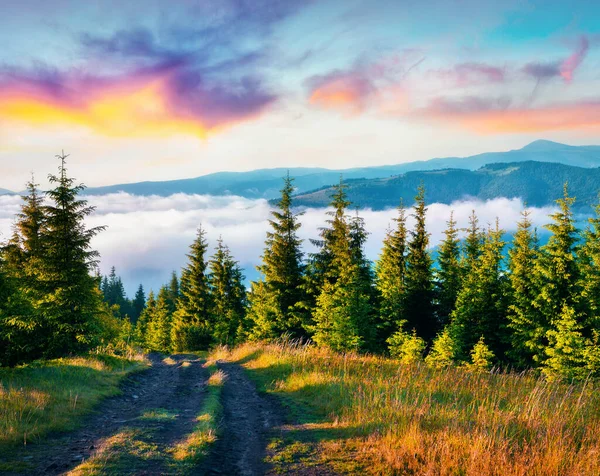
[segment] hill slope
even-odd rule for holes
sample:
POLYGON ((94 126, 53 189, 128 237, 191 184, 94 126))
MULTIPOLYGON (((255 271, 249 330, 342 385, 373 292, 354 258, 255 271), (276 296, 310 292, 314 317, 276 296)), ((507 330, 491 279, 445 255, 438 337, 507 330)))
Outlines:
MULTIPOLYGON (((438 170, 446 168, 475 170, 492 163, 515 163, 529 161, 539 161, 564 164, 582 167, 600 167, 600 146, 572 146, 546 141, 536 141, 521 149, 504 152, 486 153, 464 158, 438 158, 425 161, 410 162, 394 165, 332 170, 321 168, 290 168, 288 173, 295 178, 295 185, 300 193, 336 183, 341 173, 346 180, 363 178, 370 179, 388 177, 414 171, 438 170)), ((273 198, 278 196, 281 185, 281 178, 288 172, 287 168, 257 170, 248 172, 221 172, 195 178, 157 182, 145 182, 107 186, 87 189, 86 193, 97 195, 122 191, 138 195, 156 195, 165 196, 177 193, 221 195, 237 195, 249 198, 273 198)))
MULTIPOLYGON (((554 163, 530 162, 502 164, 489 164, 475 171, 456 169, 410 172, 398 176, 386 178, 353 180, 347 182, 348 188, 348 196, 354 206, 381 209, 397 206, 401 197, 406 205, 412 203, 420 182, 424 183, 427 191, 427 202, 449 203, 466 198, 474 198, 485 200, 500 197, 521 198, 531 206, 542 206, 551 204, 558 198, 562 196, 564 183, 568 181, 570 190, 577 198, 577 207, 588 207, 597 202, 600 185, 600 167, 589 169, 554 163)), ((311 207, 322 207, 328 205, 332 191, 331 187, 324 187, 312 192, 296 195, 295 205, 311 207)))

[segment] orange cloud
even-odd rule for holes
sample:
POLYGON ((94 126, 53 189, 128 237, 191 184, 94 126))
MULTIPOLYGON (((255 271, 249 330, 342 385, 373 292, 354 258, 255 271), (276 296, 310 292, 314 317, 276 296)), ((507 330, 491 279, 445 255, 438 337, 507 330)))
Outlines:
POLYGON ((525 133, 577 129, 596 133, 600 124, 600 101, 589 101, 570 104, 560 104, 537 108, 487 108, 480 102, 478 106, 470 109, 463 104, 459 107, 454 108, 448 104, 441 108, 439 102, 431 107, 417 114, 423 117, 434 119, 468 128, 482 134, 509 133, 525 133))
POLYGON ((0 95, 0 118, 36 125, 84 126, 106 136, 159 136, 183 133, 205 137, 209 129, 196 119, 183 117, 173 112, 166 99, 165 80, 160 78, 144 81, 135 81, 129 84, 106 88, 74 103, 38 94, 31 95, 23 91, 3 91, 0 95))
POLYGON ((101 77, 83 76, 74 71, 68 74, 42 72, 24 73, 20 71, 0 73, 0 119, 36 125, 83 126, 106 136, 165 136, 179 134, 195 135, 203 138, 233 124, 253 118, 261 114, 276 98, 262 90, 259 82, 246 79, 221 83, 211 83, 198 72, 181 71, 177 68, 164 67, 138 71, 131 74, 105 78, 101 77))
POLYGON ((314 105, 324 108, 331 109, 342 109, 353 112, 360 112, 364 107, 364 103, 371 89, 369 84, 364 81, 348 76, 343 76, 323 82, 312 91, 309 98, 309 102, 314 105))

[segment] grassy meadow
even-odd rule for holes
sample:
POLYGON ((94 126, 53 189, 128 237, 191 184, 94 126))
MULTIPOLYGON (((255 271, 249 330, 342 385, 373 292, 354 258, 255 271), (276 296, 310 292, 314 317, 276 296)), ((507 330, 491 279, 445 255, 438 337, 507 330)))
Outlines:
POLYGON ((321 349, 287 343, 275 345, 246 344, 232 350, 218 348, 210 357, 214 359, 224 359, 242 364, 261 390, 277 396, 291 415, 294 423, 284 426, 281 437, 270 442, 270 460, 280 471, 293 471, 294 467, 326 464, 342 473, 369 474, 509 475, 600 474, 600 395, 597 381, 574 384, 549 382, 532 374, 477 373, 454 367, 440 370, 428 368, 424 364, 402 365, 389 358, 334 353, 321 349))
POLYGON ((34 362, 13 368, 0 368, 0 456, 10 454, 15 447, 36 441, 52 431, 68 430, 76 427, 81 417, 92 409, 101 399, 118 393, 118 386, 122 379, 131 372, 145 368, 146 364, 141 357, 126 358, 100 354, 90 354, 85 356, 34 362))

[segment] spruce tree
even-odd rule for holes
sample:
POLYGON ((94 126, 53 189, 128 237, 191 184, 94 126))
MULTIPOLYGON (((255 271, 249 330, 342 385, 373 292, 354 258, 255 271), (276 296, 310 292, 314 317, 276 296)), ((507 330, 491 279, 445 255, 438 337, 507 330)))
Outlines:
POLYGON ((213 330, 213 339, 218 344, 234 345, 243 339, 246 305, 246 290, 243 283, 244 277, 238 262, 233 257, 229 249, 220 238, 217 243, 217 248, 209 263, 209 269, 208 282, 211 294, 213 330))
POLYGON ((458 295, 455 308, 451 315, 451 322, 449 328, 449 332, 455 344, 455 357, 461 361, 467 361, 471 350, 482 336, 498 361, 503 359, 507 343, 506 315, 507 309, 506 289, 507 287, 502 268, 503 250, 505 244, 502 238, 503 232, 496 220, 496 227, 489 229, 480 256, 474 264, 471 270, 463 281, 463 285, 458 295))
POLYGON ((374 284, 374 276, 372 263, 367 257, 364 249, 367 239, 369 233, 366 231, 364 219, 360 217, 357 209, 354 216, 349 220, 349 236, 351 259, 354 266, 356 267, 358 292, 362 293, 368 304, 368 311, 362 318, 358 320, 359 332, 363 340, 363 349, 373 351, 379 350, 376 342, 377 336, 375 325, 375 315, 378 304, 377 294, 374 284))
POLYGON ((34 359, 40 356, 43 349, 39 337, 39 327, 34 310, 26 296, 22 293, 22 288, 18 285, 18 281, 10 276, 6 266, 6 261, 4 257, 4 250, 0 248, 0 366, 13 366, 19 363, 34 359))
POLYGON ((432 260, 428 250, 429 240, 429 235, 426 230, 426 218, 427 208, 425 204, 425 186, 420 185, 415 199, 416 203, 412 215, 416 222, 414 230, 410 232, 410 239, 408 243, 408 251, 406 261, 406 279, 405 310, 408 330, 415 329, 418 336, 429 342, 436 334, 438 329, 433 306, 433 283, 432 260))
POLYGON ((445 238, 440 247, 438 255, 438 268, 436 274, 436 287, 437 309, 438 320, 440 325, 444 326, 449 322, 449 318, 455 306, 457 297, 462 284, 462 272, 460 262, 460 241, 458 235, 458 231, 453 215, 452 211, 445 232, 445 238))
POLYGON ((416 331, 413 329, 412 333, 408 333, 401 330, 397 332, 388 340, 390 353, 392 357, 397 357, 402 364, 412 364, 423 360, 423 355, 426 345, 424 340, 416 335, 416 331))
POLYGON ((302 241, 298 236, 298 231, 301 225, 299 219, 302 213, 294 213, 292 209, 293 180, 288 174, 284 179, 281 196, 271 214, 269 222, 271 229, 267 234, 261 265, 257 267, 262 276, 261 282, 253 284, 254 291, 250 295, 250 318, 255 324, 254 337, 270 339, 286 333, 294 337, 306 337, 305 314, 301 310, 301 304, 304 300, 303 281, 304 266, 301 247, 302 241))
POLYGON ((173 313, 175 312, 178 306, 178 301, 181 295, 180 284, 179 279, 176 272, 172 271, 171 277, 167 288, 168 292, 167 299, 168 304, 171 311, 173 313))
POLYGON ((45 228, 46 218, 44 212, 43 199, 33 179, 27 185, 28 194, 22 197, 23 203, 14 226, 13 236, 1 250, 2 273, 3 277, 1 285, 4 289, 3 312, 3 324, 0 324, 0 329, 6 340, 4 358, 10 365, 40 357, 47 345, 48 328, 37 307, 45 294, 39 279, 40 261, 44 254, 42 243, 42 234, 45 228))
POLYGON ((542 247, 536 268, 540 286, 540 292, 536 301, 536 306, 544 315, 547 323, 550 324, 561 316, 565 305, 576 310, 580 307, 580 281, 579 269, 576 257, 577 245, 579 239, 572 208, 575 198, 569 196, 567 185, 565 183, 563 199, 556 200, 560 210, 550 216, 554 222, 545 226, 552 234, 546 245, 542 247))
POLYGON ((140 284, 134 298, 132 302, 132 312, 131 319, 134 324, 136 323, 146 306, 146 298, 143 286, 144 285, 140 284))
POLYGON ((33 290, 38 289, 36 271, 39 266, 39 260, 43 256, 42 235, 45 229, 46 221, 43 200, 43 196, 39 193, 38 186, 33 179, 27 183, 27 194, 22 197, 23 202, 15 224, 13 236, 5 248, 6 267, 13 276, 22 280, 23 287, 33 290))
POLYGON ((326 282, 334 285, 339 275, 338 264, 335 260, 336 249, 340 242, 348 242, 349 227, 346 218, 346 211, 350 203, 347 199, 346 192, 347 187, 344 183, 341 176, 338 185, 334 186, 334 192, 331 197, 330 207, 334 209, 327 211, 327 226, 320 229, 319 238, 309 240, 318 249, 317 253, 312 253, 306 271, 303 287, 306 293, 306 299, 304 307, 309 311, 314 314, 317 299, 323 289, 326 282))
POLYGON ((509 327, 511 332, 511 343, 509 354, 514 364, 521 368, 533 367, 544 354, 542 343, 545 332, 539 321, 540 312, 534 307, 534 302, 539 292, 535 276, 535 270, 537 255, 537 240, 532 228, 529 211, 524 210, 516 232, 513 238, 512 248, 508 252, 509 258, 508 263, 510 287, 510 303, 507 314, 509 327))
POLYGON ((384 341, 388 339, 395 330, 403 328, 406 321, 404 302, 406 266, 407 233, 405 210, 402 203, 398 208, 398 216, 394 220, 397 226, 392 230, 388 230, 385 237, 381 254, 375 268, 375 285, 379 295, 380 340, 384 341))
MULTIPOLYGON (((148 307, 148 317, 145 340, 149 349, 158 352, 169 352, 175 347, 175 351, 182 350, 179 347, 180 342, 172 343, 173 314, 170 312, 169 295, 170 289, 166 286, 162 286, 159 292, 155 305, 148 307)), ((179 334, 175 334, 177 338, 179 334)))
POLYGON ((585 306, 585 315, 586 313, 585 326, 588 332, 595 331, 600 332, 600 204, 595 205, 595 216, 589 218, 589 225, 583 234, 584 241, 579 253, 580 285, 582 300, 585 306))
MULTIPOLYGON (((328 227, 321 232, 321 250, 315 256, 322 284, 313 315, 314 325, 314 341, 319 345, 328 347, 339 351, 354 350, 367 346, 369 337, 364 333, 370 323, 370 291, 361 272, 361 266, 355 259, 363 253, 353 249, 351 229, 346 216, 346 211, 349 204, 345 191, 345 186, 341 180, 332 197, 331 205, 334 210, 329 213, 328 227)), ((357 246, 356 240, 353 246, 357 246)))
POLYGON ((156 306, 156 300, 153 291, 150 291, 144 310, 140 314, 139 318, 137 320, 134 334, 137 341, 141 346, 145 348, 149 348, 148 339, 148 326, 155 312, 156 306))
POLYGON ((338 351, 345 351, 358 350, 366 346, 365 338, 361 333, 369 319, 370 307, 368 297, 363 292, 357 267, 351 264, 341 270, 337 280, 333 283, 327 280, 317 300, 317 304, 314 315, 314 333, 313 340, 319 345, 338 351))
MULTIPOLYGON (((187 266, 182 270, 180 290, 178 285, 176 290, 179 295, 177 309, 174 316, 172 334, 172 343, 174 351, 207 349, 212 342, 211 303, 207 272, 206 254, 208 246, 205 236, 205 231, 199 225, 196 239, 190 247, 187 266)), ((171 285, 165 290, 165 298, 169 309, 171 308, 175 290, 175 279, 171 279, 171 285)))
POLYGON ((561 330, 557 327, 560 321, 564 329, 580 328, 583 322, 578 322, 575 327, 565 324, 565 319, 585 320, 584 307, 582 300, 582 285, 579 266, 577 260, 577 253, 579 236, 572 210, 575 199, 569 196, 567 184, 565 184, 563 198, 556 200, 560 210, 551 215, 553 222, 545 226, 552 234, 546 244, 540 250, 536 261, 535 272, 536 286, 539 291, 534 301, 534 305, 538 313, 536 338, 534 344, 534 358, 538 364, 542 364, 547 354, 544 350, 551 342, 561 330))
POLYGON ((448 367, 453 364, 455 355, 455 346, 454 341, 446 327, 434 340, 429 353, 425 359, 425 363, 430 367, 439 369, 448 367))
POLYGON ((86 201, 78 198, 79 194, 85 189, 85 185, 75 185, 75 180, 67 175, 66 162, 67 155, 56 156, 60 160, 59 175, 49 175, 49 181, 55 187, 46 193, 51 203, 44 208, 45 225, 40 237, 43 254, 40 258, 38 278, 45 294, 39 303, 39 309, 49 330, 45 352, 45 356, 59 356, 88 347, 93 343, 98 323, 96 317, 102 308, 98 280, 90 274, 97 265, 98 252, 90 248, 90 241, 105 227, 86 228, 84 221, 86 217, 93 213, 94 207, 88 206, 86 201))
POLYGON ((591 346, 591 342, 584 337, 582 333, 581 316, 577 316, 575 309, 565 304, 558 318, 554 320, 552 327, 547 333, 549 343, 545 350, 547 357, 543 364, 543 372, 550 379, 562 378, 571 379, 585 379, 590 372, 586 356, 586 348, 591 346))
POLYGON ((481 255, 482 247, 485 235, 481 230, 479 226, 479 221, 475 211, 473 209, 469 219, 469 226, 465 229, 466 235, 464 242, 463 250, 461 258, 461 266, 465 275, 469 273, 471 269, 475 266, 480 255, 481 255))
POLYGON ((466 368, 475 372, 484 372, 489 371, 493 364, 495 356, 486 343, 483 335, 474 346, 470 353, 470 362, 465 365, 466 368))
POLYGON ((117 316, 122 318, 131 313, 130 307, 130 303, 126 296, 124 286, 122 280, 116 273, 116 268, 113 266, 108 276, 103 278, 101 288, 105 302, 111 307, 116 307, 117 312, 117 316))

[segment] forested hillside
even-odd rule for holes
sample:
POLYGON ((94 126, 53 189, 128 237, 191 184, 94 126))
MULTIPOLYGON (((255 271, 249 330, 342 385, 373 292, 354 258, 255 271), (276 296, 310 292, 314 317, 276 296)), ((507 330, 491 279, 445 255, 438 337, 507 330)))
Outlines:
MULTIPOLYGON (((596 202, 600 180, 600 168, 583 168, 560 164, 537 162, 525 162, 521 163, 491 164, 474 171, 457 169, 449 169, 430 171, 416 171, 393 177, 364 180, 347 180, 347 192, 349 200, 356 206, 378 210, 395 207, 401 198, 406 203, 411 203, 420 184, 424 184, 428 191, 428 200, 432 203, 451 203, 459 200, 473 198, 484 200, 502 197, 511 198, 520 198, 531 206, 546 206, 554 203, 555 198, 561 194, 564 183, 568 182, 571 189, 577 191, 577 199, 576 207, 591 210, 591 206, 596 202)), ((295 198, 295 205, 310 207, 323 207, 328 205, 332 187, 325 187, 316 191, 298 194, 295 198)))
MULTIPOLYGON (((157 293, 150 293, 146 302, 142 286, 132 300, 127 299, 115 270, 104 279, 95 274, 98 254, 90 248, 90 239, 103 228, 86 229, 82 220, 94 211, 78 196, 84 189, 67 175, 63 155, 58 176, 50 176, 55 188, 47 192, 47 203, 31 182, 11 239, 2 247, 0 318, 3 364, 9 365, 41 357, 57 357, 103 345, 138 344, 144 348, 163 352, 206 349, 219 344, 235 345, 248 340, 272 340, 286 336, 309 341, 331 350, 388 353, 406 363, 424 358, 430 366, 459 365, 478 370, 494 367, 541 370, 547 377, 583 378, 600 373, 600 207, 585 230, 577 230, 573 214, 574 200, 565 184, 557 212, 549 217, 549 241, 541 247, 525 209, 509 251, 500 222, 482 229, 474 212, 464 240, 460 240, 455 220, 450 215, 445 238, 433 260, 426 224, 426 186, 418 185, 414 208, 399 207, 394 227, 387 233, 379 259, 374 264, 365 257, 364 246, 368 232, 358 211, 351 213, 350 187, 342 181, 334 188, 319 236, 312 240, 318 251, 306 256, 299 234, 301 212, 294 206, 292 177, 287 177, 272 214, 259 270, 261 278, 245 290, 242 270, 225 243, 219 239, 212 254, 201 224, 188 253, 188 265, 157 293), (407 229, 407 216, 414 218, 414 229, 407 229)), ((481 176, 506 177, 520 168, 493 166, 477 173, 481 176)), ((547 176, 559 179, 565 166, 557 165, 554 173, 547 176)), ((540 166, 536 163, 525 163, 523 169, 540 166)))

